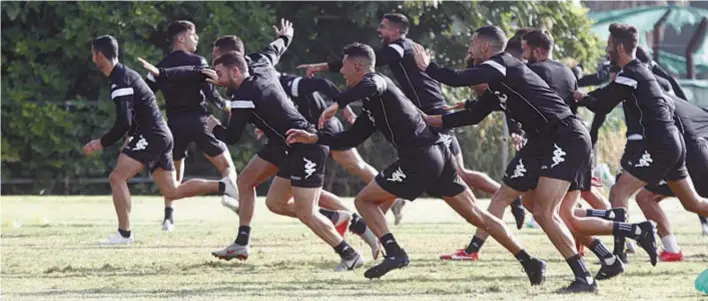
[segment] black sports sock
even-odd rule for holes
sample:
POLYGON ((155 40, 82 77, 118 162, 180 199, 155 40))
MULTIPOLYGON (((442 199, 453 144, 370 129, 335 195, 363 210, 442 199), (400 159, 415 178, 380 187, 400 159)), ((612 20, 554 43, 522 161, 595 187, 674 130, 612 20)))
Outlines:
POLYGON ((699 219, 702 225, 703 224, 708 224, 708 218, 703 216, 700 216, 699 214, 699 219))
POLYGON ((600 261, 604 262, 607 264, 612 264, 609 262, 613 262, 614 256, 607 248, 599 239, 594 239, 590 245, 589 247, 593 253, 597 256, 600 261))
POLYGON ((585 264, 580 255, 576 254, 576 255, 570 257, 566 259, 566 260, 574 274, 577 281, 581 281, 588 284, 593 284, 594 280, 591 276, 585 264))
POLYGON ((401 248, 400 247, 391 233, 388 233, 380 237, 380 241, 384 247, 384 248, 386 252, 386 256, 396 256, 402 252, 401 248))
POLYGON ((465 253, 470 254, 479 252, 479 251, 486 241, 479 238, 477 236, 473 236, 473 237, 470 243, 465 250, 465 253))
POLYGON ((174 209, 171 207, 165 207, 164 210, 164 217, 163 222, 164 220, 168 220, 171 222, 173 222, 173 216, 172 216, 174 209))
POLYGON ((127 238, 129 238, 131 235, 131 231, 129 230, 123 230, 119 228, 118 231, 122 237, 127 238))
POLYGON ((218 186, 218 192, 220 195, 224 195, 225 193, 225 183, 221 181, 219 181, 218 186))
POLYGON ((531 259, 530 255, 523 249, 522 250, 517 253, 518 254, 514 254, 515 258, 523 265, 526 262, 531 259))
MULTIPOLYGON (((625 237, 616 235, 614 237, 614 243, 613 254, 617 255, 624 254, 625 246, 625 237)), ((626 220, 626 216, 624 216, 619 218, 618 222, 625 222, 626 220)), ((614 228, 613 230, 613 235, 614 233, 614 228)))
POLYGON ((250 236, 251 227, 249 226, 240 226, 238 230, 237 238, 235 239, 235 243, 243 246, 248 245, 250 236))
POLYGON ((351 232, 359 235, 363 235, 367 228, 367 226, 363 220, 359 215, 355 213, 352 215, 352 219, 349 227, 349 231, 351 231, 351 232))
POLYGON ((323 208, 320 208, 319 211, 320 213, 332 221, 333 223, 337 221, 340 214, 335 211, 323 208))
POLYGON ((637 239, 641 234, 641 228, 636 224, 632 224, 620 222, 615 222, 613 226, 613 235, 617 237, 619 236, 625 238, 630 237, 628 238, 637 239))
POLYGON ((523 208, 521 198, 522 197, 518 197, 513 201, 512 206, 514 206, 520 208, 524 209, 523 208))
POLYGON ((348 245, 346 241, 343 240, 340 244, 335 247, 334 248, 335 252, 340 255, 341 259, 351 259, 356 256, 356 251, 348 245))
POLYGON ((608 210, 589 209, 587 209, 586 212, 586 216, 588 217, 592 217, 607 218, 609 214, 608 215, 608 210))

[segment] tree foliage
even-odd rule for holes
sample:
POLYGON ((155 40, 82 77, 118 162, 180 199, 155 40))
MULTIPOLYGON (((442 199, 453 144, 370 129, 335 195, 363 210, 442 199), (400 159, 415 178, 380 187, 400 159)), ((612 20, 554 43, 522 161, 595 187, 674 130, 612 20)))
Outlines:
MULTIPOLYGON (((280 17, 292 20, 296 27, 294 42, 279 64, 279 70, 293 72, 298 64, 338 59, 343 46, 356 41, 367 43, 375 47, 379 45, 376 29, 384 12, 403 12, 413 21, 409 36, 434 51, 436 60, 446 66, 461 66, 473 30, 481 25, 496 24, 510 34, 518 27, 541 26, 550 29, 556 40, 556 58, 569 58, 593 67, 600 54, 597 39, 591 35, 584 9, 568 2, 473 2, 433 1, 421 2, 403 1, 381 2, 281 2, 2 2, 2 175, 3 179, 29 178, 43 181, 40 186, 57 193, 66 192, 62 180, 107 176, 115 162, 117 147, 107 149, 100 156, 86 158, 80 152, 81 144, 105 132, 112 124, 114 116, 106 78, 98 72, 91 61, 89 41, 95 36, 112 34, 120 41, 120 61, 140 72, 138 56, 155 63, 171 51, 164 32, 169 21, 185 18, 195 23, 200 37, 199 55, 211 58, 211 41, 223 34, 236 34, 246 42, 247 51, 256 51, 273 38, 272 26, 280 17), (62 106, 67 99, 77 104, 70 108, 62 106)), ((506 146, 502 115, 493 115, 478 126, 458 130, 468 166, 488 172, 499 179, 504 162, 499 155, 506 146)), ((395 153, 379 134, 358 148, 363 157, 379 170, 391 162, 395 153)), ((361 183, 330 163, 335 176, 330 176, 328 186, 341 194, 355 194, 361 183)), ((250 134, 230 149, 238 169, 242 168, 261 144, 250 134)), ((217 175, 203 156, 194 154, 187 161, 187 175, 217 175)), ((450 103, 472 96, 466 89, 445 89, 450 103)), ((106 186, 97 188, 84 187, 72 188, 70 192, 106 193, 106 186)), ((339 74, 324 74, 339 84, 343 82, 339 74)), ((13 190, 17 193, 37 191, 36 187, 13 190)), ((155 188, 148 185, 142 192, 155 192, 155 188)))

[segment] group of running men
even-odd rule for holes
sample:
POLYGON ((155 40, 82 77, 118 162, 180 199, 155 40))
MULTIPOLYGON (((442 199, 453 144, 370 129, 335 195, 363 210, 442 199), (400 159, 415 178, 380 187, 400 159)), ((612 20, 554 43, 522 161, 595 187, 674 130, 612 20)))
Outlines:
POLYGON ((360 42, 346 46, 341 61, 301 65, 307 72, 305 78, 278 72, 275 67, 293 39, 293 24, 285 20, 275 29, 277 38, 260 52, 246 54, 243 42, 236 36, 223 36, 214 41, 212 65, 195 53, 198 41, 195 25, 187 21, 173 21, 168 28, 174 51, 156 66, 139 59, 148 72, 147 80, 118 62, 118 44, 112 36, 97 37, 92 43, 92 59, 100 71, 110 79, 111 95, 117 110, 117 121, 108 134, 83 146, 88 155, 129 135, 109 179, 119 223, 118 233, 101 243, 120 244, 132 242, 128 180, 147 166, 165 199, 164 231, 174 228, 172 200, 211 193, 223 195, 221 203, 238 213, 240 226, 234 243, 211 254, 222 259, 247 259, 256 187, 275 175, 266 197, 266 206, 275 213, 298 218, 342 257, 335 271, 353 270, 364 265, 364 257, 344 240, 347 228, 368 243, 375 261, 383 248, 384 260, 364 272, 366 278, 379 278, 390 271, 407 266, 410 260, 389 229, 383 213, 425 193, 441 199, 478 229, 468 247, 440 259, 474 260, 489 234, 518 259, 533 286, 545 281, 546 263, 528 253, 501 220, 505 208, 511 205, 519 227, 526 207, 571 268, 575 278, 562 292, 592 292, 598 289, 596 281, 614 277, 625 271, 625 238, 631 238, 647 252, 652 262, 676 259, 681 251, 671 233, 669 221, 657 203, 667 196, 677 196, 687 210, 708 216, 707 186, 692 184, 708 182, 708 112, 676 96, 676 87, 652 70, 657 64, 637 59, 637 31, 633 26, 612 24, 607 49, 612 67, 608 85, 588 94, 578 91, 578 77, 571 68, 552 59, 553 40, 546 30, 524 28, 508 41, 502 29, 490 25, 475 29, 468 52, 468 69, 455 70, 436 65, 423 47, 406 37, 410 21, 402 14, 385 14, 377 30, 383 46, 377 51, 360 42), (507 168, 501 185, 482 173, 466 169, 453 128, 478 123, 494 111, 503 111, 518 152, 507 168), (612 188, 609 203, 592 189, 591 150, 604 115, 620 102, 624 102, 628 141, 621 163, 623 171, 612 188), (325 163, 329 155, 368 184, 355 197, 356 214, 333 193, 322 190, 325 163), (398 159, 378 174, 354 149, 377 130, 397 149, 398 159), (225 144, 237 143, 249 122, 269 141, 242 170, 239 178, 225 144), (186 148, 193 141, 224 177, 217 181, 197 179, 182 182, 186 148), (665 250, 658 256, 655 222, 626 223, 628 198, 642 188, 637 199, 647 218, 656 222, 665 250), (453 106, 457 111, 450 114, 439 83, 455 87, 471 87, 479 97, 453 106), (574 242, 588 247, 600 259, 601 268, 593 278, 574 242), (320 71, 341 72, 348 90, 340 91, 332 82, 312 76, 320 71), (206 99, 231 113, 226 126, 207 111, 206 99), (494 194, 487 210, 478 207, 471 187, 494 194), (597 113, 590 132, 577 115, 579 105, 597 113), (155 93, 158 89, 164 93, 169 121, 165 122, 156 104, 155 93), (376 71, 374 67, 388 65, 399 85, 376 71), (596 236, 613 235, 616 241, 612 253, 596 236), (352 125, 347 131, 334 116, 341 108, 352 125), (360 100, 361 112, 357 117, 347 105, 360 100), (577 202, 581 195, 594 209, 578 209, 577 202), (227 101, 218 94, 214 85, 226 87, 227 101), (329 105, 320 95, 333 99, 329 105))

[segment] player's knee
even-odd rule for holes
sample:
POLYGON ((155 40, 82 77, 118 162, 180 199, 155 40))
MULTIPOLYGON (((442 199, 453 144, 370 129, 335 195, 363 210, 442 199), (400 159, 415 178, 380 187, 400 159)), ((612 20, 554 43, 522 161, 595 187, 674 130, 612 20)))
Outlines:
POLYGON ((274 201, 272 200, 266 199, 266 206, 271 212, 282 215, 285 213, 285 209, 283 205, 279 202, 274 201))
POLYGON ((240 192, 241 191, 251 189, 252 189, 256 186, 253 182, 253 178, 255 177, 244 176, 243 174, 237 178, 237 186, 240 192))
POLYGON ((575 220, 575 217, 572 211, 571 212, 565 211, 567 210, 562 210, 559 214, 559 216, 562 222, 566 224, 571 230, 574 229, 573 224, 575 220))
POLYGON ((173 200, 180 199, 181 197, 179 194, 177 189, 172 188, 168 188, 163 191, 163 196, 168 200, 173 200))
POLYGON ((551 206, 535 206, 533 214, 535 220, 541 222, 549 222, 553 220, 554 218, 555 212, 553 207, 551 206))
POLYGON ((111 186, 122 184, 127 182, 127 178, 120 173, 115 171, 114 171, 110 173, 109 178, 109 182, 111 186))
POLYGON ((357 160, 344 160, 339 162, 344 169, 351 173, 360 173, 361 170, 365 169, 365 163, 361 162, 357 160))
POLYGON ((304 208, 302 209, 298 209, 296 213, 297 218, 303 223, 308 226, 314 223, 314 212, 311 211, 313 210, 308 210, 304 208))
POLYGON ((642 207, 646 205, 650 200, 651 199, 649 195, 647 194, 642 191, 636 195, 635 198, 636 201, 639 206, 642 207))
POLYGON ((357 211, 361 211, 361 209, 366 207, 371 202, 359 197, 356 197, 354 201, 355 209, 356 207, 357 211))

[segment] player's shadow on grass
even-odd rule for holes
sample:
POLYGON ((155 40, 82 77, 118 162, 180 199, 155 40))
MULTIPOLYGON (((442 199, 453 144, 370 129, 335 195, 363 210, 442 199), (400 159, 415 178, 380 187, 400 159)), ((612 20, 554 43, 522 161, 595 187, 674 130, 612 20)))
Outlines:
POLYGON ((3 277, 18 279, 34 279, 49 278, 53 279, 72 278, 81 278, 89 276, 98 276, 103 277, 107 276, 126 277, 134 277, 157 276, 168 274, 189 275, 202 274, 206 270, 215 270, 219 272, 229 273, 235 270, 242 272, 253 272, 256 268, 255 266, 236 262, 222 262, 214 261, 182 266, 166 266, 162 265, 131 267, 115 267, 109 264, 106 264, 100 267, 86 267, 82 266, 76 267, 70 265, 62 267, 53 266, 43 271, 41 275, 30 273, 2 273, 3 277))
MULTIPOLYGON (((276 300, 280 297, 293 297, 295 291, 298 298, 321 298, 324 294, 333 299, 350 297, 385 296, 383 297, 401 296, 401 292, 393 291, 389 292, 375 291, 362 291, 350 288, 348 293, 333 292, 325 287, 316 287, 318 288, 289 286, 277 289, 257 287, 244 289, 242 284, 238 283, 225 286, 210 288, 176 289, 135 290, 111 288, 100 288, 77 290, 54 290, 28 293, 8 294, 8 296, 37 297, 65 297, 74 296, 78 298, 91 298, 113 300, 118 300, 124 298, 134 298, 179 297, 203 296, 214 294, 216 298, 223 298, 227 296, 232 299, 238 295, 251 297, 256 296, 267 296, 276 300), (309 289, 311 291, 303 291, 309 289)), ((452 289, 448 291, 432 288, 427 291, 421 292, 405 292, 406 296, 422 296, 459 295, 464 293, 452 289)))

